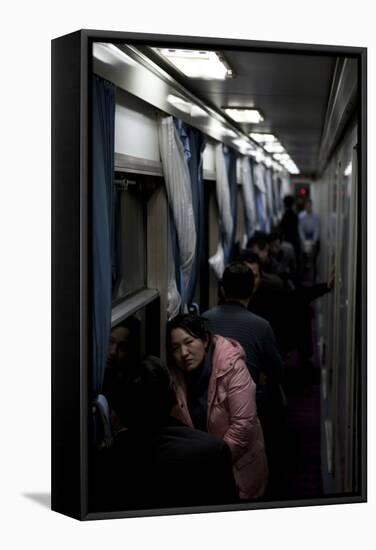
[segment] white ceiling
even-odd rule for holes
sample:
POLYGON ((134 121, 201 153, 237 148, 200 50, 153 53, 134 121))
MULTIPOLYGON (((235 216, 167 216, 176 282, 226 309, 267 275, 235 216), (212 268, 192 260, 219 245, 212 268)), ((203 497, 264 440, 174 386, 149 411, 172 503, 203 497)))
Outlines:
POLYGON ((264 122, 257 124, 237 124, 246 132, 272 132, 280 141, 298 167, 302 175, 312 176, 316 173, 320 143, 333 76, 336 58, 328 55, 299 55, 291 53, 266 53, 228 50, 222 51, 235 76, 224 81, 212 81, 186 78, 167 63, 157 58, 158 63, 176 79, 197 96, 219 109, 229 106, 238 107, 256 107, 264 114, 264 122))

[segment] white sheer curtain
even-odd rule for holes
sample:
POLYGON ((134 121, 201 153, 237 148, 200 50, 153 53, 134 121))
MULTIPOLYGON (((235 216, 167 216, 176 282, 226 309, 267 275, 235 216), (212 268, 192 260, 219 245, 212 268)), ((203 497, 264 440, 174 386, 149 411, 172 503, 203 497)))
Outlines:
MULTIPOLYGON (((262 201, 263 207, 262 207, 265 226, 264 230, 269 231, 269 222, 267 214, 267 203, 266 194, 267 192, 265 182, 265 166, 261 163, 257 163, 254 167, 254 185, 261 191, 262 195, 262 201)), ((257 230, 263 229, 258 223, 257 230)))
POLYGON ((281 189, 281 195, 282 201, 285 196, 292 194, 290 178, 289 175, 285 174, 284 173, 281 177, 282 182, 281 189))
MULTIPOLYGON (((159 146, 168 200, 174 218, 179 246, 181 266, 183 293, 187 290, 193 264, 196 245, 196 232, 192 202, 192 195, 189 170, 185 158, 182 144, 174 123, 173 117, 160 115, 158 122, 159 146)), ((171 318, 181 302, 176 286, 174 270, 170 265, 169 272, 170 276, 168 292, 168 314, 171 318)))
POLYGON ((250 161, 249 157, 244 156, 241 161, 242 175, 242 187, 246 213, 249 227, 252 233, 255 229, 257 220, 256 215, 256 209, 251 168, 250 161))
MULTIPOLYGON (((234 222, 232 216, 230 198, 230 193, 228 177, 225 162, 222 143, 218 143, 215 149, 216 181, 216 193, 219 212, 220 223, 226 245, 230 248, 231 244, 234 222)), ((225 267, 225 254, 221 240, 218 244, 216 253, 209 259, 209 263, 218 277, 221 278, 225 267)))

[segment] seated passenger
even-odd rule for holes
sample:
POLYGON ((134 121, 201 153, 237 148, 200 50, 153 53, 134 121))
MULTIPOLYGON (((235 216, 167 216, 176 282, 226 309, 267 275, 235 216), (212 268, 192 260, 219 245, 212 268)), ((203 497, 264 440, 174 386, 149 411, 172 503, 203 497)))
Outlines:
POLYGON ((116 431, 122 428, 113 406, 113 393, 119 384, 123 384, 132 374, 134 370, 140 364, 140 322, 135 316, 131 316, 112 328, 109 344, 108 354, 102 387, 102 393, 106 398, 111 409, 111 418, 113 430, 116 431))
POLYGON ((238 342, 215 335, 211 335, 205 328, 203 319, 195 315, 188 314, 175 317, 167 324, 167 343, 171 368, 174 372, 177 400, 175 411, 176 416, 187 425, 221 437, 229 445, 232 456, 234 477, 238 488, 240 498, 245 499, 260 497, 264 493, 267 480, 267 468, 262 431, 256 410, 255 393, 255 385, 246 366, 244 351, 238 342))
POLYGON ((229 448, 221 438, 187 427, 170 414, 175 402, 175 395, 169 370, 157 358, 150 356, 143 360, 138 370, 125 385, 119 384, 113 393, 114 405, 122 423, 127 426, 127 430, 118 433, 102 464, 101 472, 97 479, 95 501, 97 507, 119 510, 129 509, 221 504, 236 502, 238 498, 232 471, 231 456, 229 448))

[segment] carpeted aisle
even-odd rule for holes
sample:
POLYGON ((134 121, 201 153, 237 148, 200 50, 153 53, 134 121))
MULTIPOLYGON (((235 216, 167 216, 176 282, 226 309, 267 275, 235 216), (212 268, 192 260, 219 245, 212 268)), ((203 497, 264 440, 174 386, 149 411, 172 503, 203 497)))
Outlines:
POLYGON ((281 440, 283 443, 281 461, 281 478, 275 488, 271 491, 271 496, 284 499, 295 499, 315 497, 323 495, 323 486, 321 472, 320 431, 321 422, 320 415, 321 374, 316 345, 313 345, 314 353, 310 361, 300 365, 297 352, 292 353, 285 364, 284 388, 287 400, 286 420, 281 440))

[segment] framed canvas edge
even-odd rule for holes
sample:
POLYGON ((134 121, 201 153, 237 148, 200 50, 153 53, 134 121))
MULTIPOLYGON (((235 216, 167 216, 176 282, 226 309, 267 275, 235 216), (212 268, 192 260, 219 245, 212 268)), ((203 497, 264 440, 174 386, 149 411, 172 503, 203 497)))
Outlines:
MULTIPOLYGON (((80 367, 80 514, 72 514, 53 508, 54 510, 81 520, 90 520, 217 512, 275 508, 285 508, 334 504, 367 503, 367 337, 366 333, 367 327, 367 241, 366 237, 367 173, 367 47, 353 47, 246 40, 191 36, 184 36, 90 30, 83 29, 72 34, 80 34, 80 55, 81 73, 80 86, 80 262, 80 328, 81 332, 80 367), (256 51, 298 53, 307 54, 353 56, 359 59, 360 83, 360 128, 361 148, 360 177, 361 199, 359 203, 359 219, 361 255, 361 299, 359 317, 361 345, 359 349, 361 370, 361 461, 361 489, 359 495, 339 495, 306 499, 249 503, 244 504, 179 508, 168 509, 158 508, 150 510, 122 510, 111 512, 88 512, 88 421, 87 417, 88 395, 88 348, 89 326, 88 313, 89 309, 88 290, 88 248, 89 226, 88 203, 89 159, 89 103, 88 99, 90 76, 90 46, 95 40, 116 41, 131 41, 149 45, 153 42, 218 46, 256 51)), ((52 43, 63 38, 58 36, 52 43)))

